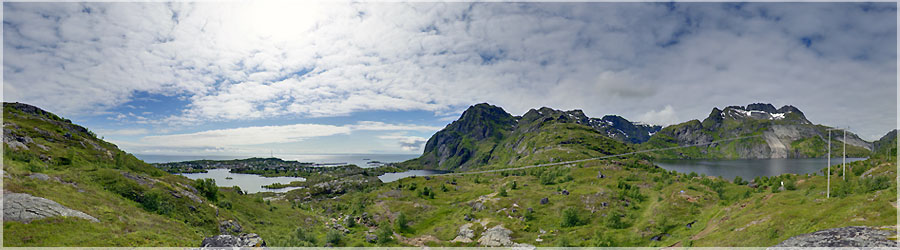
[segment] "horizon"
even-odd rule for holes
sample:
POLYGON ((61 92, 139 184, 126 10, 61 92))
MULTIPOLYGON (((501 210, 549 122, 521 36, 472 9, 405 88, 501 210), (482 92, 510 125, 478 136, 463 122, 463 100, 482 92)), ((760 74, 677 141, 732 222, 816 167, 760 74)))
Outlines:
POLYGON ((845 128, 871 142, 897 127, 896 4, 886 3, 476 3, 355 4, 313 3, 279 5, 268 2, 236 3, 4 3, 4 101, 29 103, 83 125, 128 152, 144 155, 222 155, 421 154, 429 137, 456 119, 468 106, 484 102, 501 107, 514 116, 542 107, 564 110, 582 109, 589 118, 616 114, 630 121, 656 125, 670 125, 706 117, 713 108, 760 103, 796 106, 815 124, 845 128))

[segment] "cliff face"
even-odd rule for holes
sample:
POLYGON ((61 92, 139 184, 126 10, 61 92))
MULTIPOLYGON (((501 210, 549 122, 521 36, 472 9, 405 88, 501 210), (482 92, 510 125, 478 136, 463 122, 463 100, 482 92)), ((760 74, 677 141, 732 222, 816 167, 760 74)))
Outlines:
MULTIPOLYGON (((714 108, 702 122, 695 120, 667 127, 650 138, 645 148, 658 148, 699 143, 708 143, 716 140, 748 136, 758 136, 750 138, 714 144, 706 146, 656 153, 659 158, 708 158, 731 159, 790 158, 823 157, 827 151, 828 127, 812 124, 800 110, 792 106, 784 106, 777 109, 770 104, 757 103, 744 106, 730 106, 723 109, 714 108)), ((855 134, 847 132, 848 156, 867 156, 872 150, 874 145, 861 139, 855 134)), ((844 137, 843 131, 832 131, 832 150, 841 150, 844 137)))

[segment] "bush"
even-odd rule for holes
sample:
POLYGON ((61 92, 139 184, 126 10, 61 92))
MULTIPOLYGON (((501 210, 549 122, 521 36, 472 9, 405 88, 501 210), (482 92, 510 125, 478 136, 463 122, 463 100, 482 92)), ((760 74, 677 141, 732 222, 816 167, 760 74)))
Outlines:
POLYGON ((613 212, 615 213, 611 213, 607 216, 606 225, 608 227, 614 229, 622 229, 630 227, 630 224, 628 223, 623 219, 624 215, 619 212, 613 212))
POLYGON ((527 221, 533 221, 535 218, 533 211, 527 210, 526 211, 524 214, 524 220, 527 221))
POLYGON ((506 189, 501 187, 499 192, 499 196, 503 197, 507 197, 508 195, 506 189))
POLYGON ((569 208, 564 209, 562 213, 562 217, 561 226, 564 227, 571 227, 575 226, 582 225, 584 224, 582 220, 579 218, 577 209, 573 207, 569 207, 569 208))
POLYGON ((408 228, 408 221, 405 214, 402 212, 400 212, 397 217, 395 224, 396 228, 397 226, 397 231, 402 232, 406 232, 408 228))
POLYGON ((391 225, 387 223, 382 224, 384 225, 379 226, 379 227, 376 233, 378 244, 382 244, 386 243, 390 241, 393 234, 393 232, 391 228, 391 225))
POLYGON ((891 183, 891 178, 886 176, 878 176, 870 178, 862 178, 860 181, 860 187, 862 192, 870 192, 889 188, 891 183))
POLYGON ((331 230, 326 234, 325 241, 332 244, 336 246, 342 241, 342 237, 343 237, 342 233, 335 230, 331 230))
POLYGON ((796 190, 796 185, 794 181, 790 180, 787 181, 786 180, 784 186, 786 190, 796 190))
POLYGON ((228 201, 222 201, 217 204, 218 208, 219 207, 227 209, 232 209, 232 203, 228 201))
POLYGON ((210 201, 215 202, 217 201, 218 187, 217 187, 214 179, 197 179, 194 183, 195 188, 197 188, 200 193, 210 201))
POLYGON ((291 236, 296 240, 304 242, 308 242, 312 244, 315 244, 316 240, 314 236, 309 233, 305 228, 301 226, 296 229, 295 228, 294 235, 291 236))

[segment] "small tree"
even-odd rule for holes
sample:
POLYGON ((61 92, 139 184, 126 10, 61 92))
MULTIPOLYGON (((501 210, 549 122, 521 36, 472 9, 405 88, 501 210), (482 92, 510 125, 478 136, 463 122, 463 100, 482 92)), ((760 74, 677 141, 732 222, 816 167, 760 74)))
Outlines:
POLYGON ((501 187, 499 193, 500 196, 503 197, 507 197, 508 195, 506 189, 501 187))

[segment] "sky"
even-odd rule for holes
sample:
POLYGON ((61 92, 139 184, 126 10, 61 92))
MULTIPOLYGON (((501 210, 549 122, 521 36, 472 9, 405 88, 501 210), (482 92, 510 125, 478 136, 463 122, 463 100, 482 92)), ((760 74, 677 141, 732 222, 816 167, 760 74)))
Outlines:
POLYGON ((73 120, 131 153, 171 155, 246 155, 351 153, 421 153, 426 139, 454 120, 470 105, 485 102, 499 106, 516 116, 532 108, 580 109, 593 118, 613 113, 635 122, 664 125, 705 118, 713 108, 760 102, 796 106, 814 123, 850 128, 866 140, 875 140, 897 126, 897 11, 895 3, 383 3, 251 1, 247 2, 115 3, 3 3, 3 101, 28 103, 73 120))

